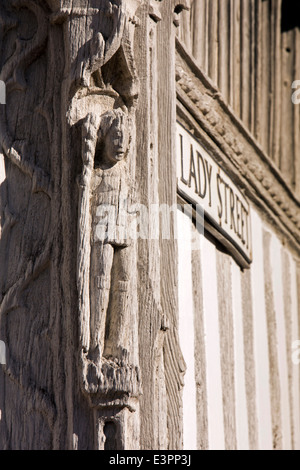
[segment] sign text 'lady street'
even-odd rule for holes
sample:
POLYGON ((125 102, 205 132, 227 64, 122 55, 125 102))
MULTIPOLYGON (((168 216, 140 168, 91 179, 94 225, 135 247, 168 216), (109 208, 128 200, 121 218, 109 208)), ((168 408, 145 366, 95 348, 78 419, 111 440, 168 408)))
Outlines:
POLYGON ((218 238, 226 240, 227 249, 231 244, 234 251, 238 250, 249 264, 251 261, 251 236, 250 207, 246 199, 240 190, 222 168, 202 146, 184 127, 177 123, 177 162, 178 192, 185 200, 203 208, 206 216, 206 220, 213 225, 214 229, 219 234, 218 238))

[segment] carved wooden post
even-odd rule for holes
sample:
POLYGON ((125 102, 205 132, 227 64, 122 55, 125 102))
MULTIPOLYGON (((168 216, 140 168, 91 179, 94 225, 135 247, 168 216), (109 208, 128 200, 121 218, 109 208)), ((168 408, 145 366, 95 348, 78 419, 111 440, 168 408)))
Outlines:
POLYGON ((128 238, 121 214, 124 203, 128 225, 136 215, 135 208, 141 203, 149 212, 153 204, 176 204, 176 178, 174 162, 175 88, 175 34, 179 13, 186 3, 172 0, 49 0, 42 2, 31 0, 4 0, 1 4, 1 78, 7 86, 7 104, 0 107, 0 236, 0 339, 6 344, 7 364, 0 372, 1 448, 26 449, 92 448, 97 449, 181 448, 181 391, 184 366, 177 335, 176 240, 147 239, 137 240, 128 238), (10 431, 21 416, 26 416, 17 430, 10 431))
MULTIPOLYGON (((176 242, 173 231, 169 240, 162 239, 162 234, 151 240, 140 240, 138 246, 138 280, 140 321, 139 326, 140 350, 140 361, 143 386, 143 394, 140 400, 141 408, 141 448, 166 449, 182 448, 181 411, 181 392, 185 367, 178 340, 177 323, 178 304, 177 299, 177 261, 176 242)), ((141 83, 137 115, 137 122, 142 124, 137 134, 137 179, 140 185, 140 201, 149 209, 164 204, 168 209, 177 204, 176 187, 176 173, 174 156, 176 111, 175 98, 175 41, 176 27, 180 11, 188 6, 186 2, 161 1, 151 0, 144 3, 139 10, 140 26, 137 31, 138 54, 136 58, 137 68, 141 83)))
POLYGON ((74 6, 69 10, 59 9, 56 22, 66 15, 64 30, 65 42, 69 48, 69 67, 63 87, 68 119, 65 137, 66 152, 70 154, 75 147, 81 148, 82 168, 78 177, 79 190, 78 221, 77 282, 79 306, 80 383, 94 413, 95 433, 95 449, 103 449, 108 447, 133 448, 139 447, 139 432, 138 398, 141 392, 138 358, 138 338, 136 334, 138 318, 136 284, 136 246, 134 240, 127 240, 126 229, 120 221, 122 204, 133 204, 135 191, 135 112, 138 93, 138 81, 136 76, 132 46, 136 21, 134 14, 139 2, 110 2, 106 0, 83 8, 74 6), (108 223, 102 222, 106 210, 109 214, 108 223), (132 433, 126 429, 131 426, 132 433))
POLYGON ((38 449, 63 448, 68 446, 65 429, 67 418, 65 398, 66 384, 63 375, 64 367, 62 354, 65 332, 65 319, 62 315, 61 276, 62 216, 60 143, 61 139, 60 88, 63 75, 63 51, 60 38, 51 22, 50 4, 26 0, 1 1, 0 12, 1 19, 0 34, 1 50, 0 79, 5 82, 7 95, 6 105, 1 105, 0 114, 0 218, 1 222, 0 257, 0 335, 6 346, 7 357, 6 364, 1 370, 1 420, 0 449, 38 449))
MULTIPOLYGON (((159 127, 158 138, 160 155, 164 155, 164 159, 159 159, 159 192, 160 204, 166 204, 171 207, 177 204, 176 165, 174 158, 175 147, 176 100, 175 81, 175 35, 178 24, 180 12, 188 7, 188 1, 173 0, 172 2, 163 2, 161 6, 162 21, 159 25, 158 34, 158 62, 159 80, 158 94, 160 98, 158 102, 158 122, 165 122, 164 128, 159 127)), ((177 242, 175 238, 175 225, 173 225, 170 240, 160 239, 160 250, 161 302, 163 311, 167 317, 170 328, 167 334, 164 346, 165 369, 168 379, 166 383, 168 408, 169 448, 182 448, 182 433, 181 396, 180 392, 182 388, 185 365, 179 344, 178 331, 178 296, 177 287, 178 283, 177 262, 177 242)))

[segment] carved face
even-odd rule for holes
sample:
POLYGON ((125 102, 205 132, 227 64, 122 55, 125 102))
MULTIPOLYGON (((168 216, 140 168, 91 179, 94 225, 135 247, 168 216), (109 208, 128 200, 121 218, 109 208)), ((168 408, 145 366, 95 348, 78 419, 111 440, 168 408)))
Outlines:
POLYGON ((112 122, 105 137, 105 148, 106 158, 110 161, 115 163, 122 160, 125 157, 129 147, 129 137, 128 120, 126 114, 119 114, 112 122))

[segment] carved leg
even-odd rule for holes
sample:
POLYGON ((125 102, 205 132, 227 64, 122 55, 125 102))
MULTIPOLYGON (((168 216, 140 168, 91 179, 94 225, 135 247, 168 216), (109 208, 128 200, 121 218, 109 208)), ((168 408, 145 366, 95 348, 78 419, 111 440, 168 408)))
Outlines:
POLYGON ((115 248, 115 252, 112 273, 111 283, 112 287, 111 302, 109 310, 109 316, 107 320, 104 355, 107 358, 117 359, 129 364, 128 355, 131 348, 131 335, 130 333, 131 329, 136 327, 132 318, 132 310, 131 285, 130 280, 132 273, 132 247, 115 248))
POLYGON ((91 327, 90 350, 90 358, 96 362, 100 361, 105 341, 105 329, 110 292, 111 282, 111 273, 114 255, 114 248, 109 244, 98 243, 93 245, 91 253, 91 269, 90 273, 91 279, 91 327))
POLYGON ((135 352, 137 347, 137 342, 134 338, 133 331, 137 329, 136 321, 134 316, 135 308, 132 304, 131 287, 130 278, 132 274, 132 267, 133 261, 131 248, 115 248, 109 244, 95 244, 92 249, 91 270, 91 286, 93 290, 91 294, 91 346, 84 367, 84 389, 90 396, 92 406, 104 409, 116 406, 120 408, 128 407, 133 410, 137 404, 131 405, 132 398, 138 397, 140 391, 140 380, 138 362, 135 352), (108 396, 110 400, 108 405, 108 396))

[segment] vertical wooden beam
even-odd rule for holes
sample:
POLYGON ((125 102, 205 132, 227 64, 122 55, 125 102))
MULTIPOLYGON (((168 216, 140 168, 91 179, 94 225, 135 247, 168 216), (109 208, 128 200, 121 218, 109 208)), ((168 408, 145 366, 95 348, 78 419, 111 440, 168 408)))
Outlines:
MULTIPOLYGON (((293 127, 294 151, 294 182, 295 191, 298 197, 300 197, 300 104, 296 105, 293 105, 293 116, 294 120, 293 127)), ((295 55, 294 76, 294 80, 300 80, 300 30, 296 28, 294 31, 294 39, 295 55)))
POLYGON ((199 64, 199 65, 203 70, 204 64, 204 54, 205 32, 205 24, 206 26, 205 17, 205 0, 194 0, 192 4, 191 11, 191 32, 192 50, 192 54, 199 64))
POLYGON ((295 185, 294 159, 295 151, 295 140, 293 139, 294 125, 294 107, 291 101, 291 85, 293 80, 295 63, 294 31, 293 30, 286 32, 282 32, 282 95, 281 99, 282 103, 281 141, 280 169, 288 184, 295 185))
POLYGON ((218 85, 227 103, 229 98, 230 66, 230 0, 219 0, 218 30, 219 40, 218 70, 218 85))
POLYGON ((280 380, 277 351, 278 344, 277 339, 277 325, 274 298, 274 292, 272 282, 272 277, 270 253, 271 236, 270 232, 263 230, 263 244, 264 248, 263 253, 265 300, 265 307, 267 322, 267 331, 270 371, 270 390, 271 412, 272 422, 273 444, 273 449, 278 450, 282 450, 282 433, 281 410, 281 399, 280 380))
POLYGON ((255 74, 256 66, 256 0, 250 0, 250 15, 249 19, 250 27, 250 68, 251 72, 250 77, 250 85, 251 101, 250 105, 251 109, 250 114, 250 125, 249 129, 255 136, 256 122, 256 72, 255 74))
POLYGON ((192 32, 193 50, 193 54, 203 71, 207 72, 208 56, 208 0, 195 0, 192 7, 193 11, 192 21, 192 32))
MULTIPOLYGON (((205 336, 204 325, 204 312, 203 303, 204 301, 203 278, 201 266, 201 249, 193 251, 192 262, 193 295, 194 307, 195 348, 195 372, 196 386, 197 408, 197 448, 200 450, 209 450, 208 431, 208 412, 207 405, 208 401, 207 392, 207 377, 206 356, 204 336, 205 336)), ((196 228, 193 225, 193 237, 195 237, 200 245, 202 236, 198 233, 196 228)))
POLYGON ((252 72, 250 64, 251 46, 250 38, 251 24, 251 7, 249 1, 241 1, 241 48, 240 52, 241 56, 241 118, 247 127, 250 128, 251 112, 251 101, 252 97, 251 88, 251 76, 252 72))
POLYGON ((258 447, 258 423, 257 414, 256 391, 255 357, 254 352, 254 324, 253 317, 252 288, 251 270, 246 270, 241 275, 242 297, 243 330, 244 336, 245 367, 245 371, 247 407, 249 434, 249 450, 256 450, 258 447))
POLYGON ((192 10, 186 11, 188 10, 186 10, 181 13, 181 18, 180 25, 178 29, 177 34, 179 38, 185 45, 190 54, 193 54, 192 47, 192 31, 191 27, 192 19, 192 10))
MULTIPOLYGON (((237 450, 250 450, 249 435, 249 424, 247 408, 246 377, 247 372, 246 367, 245 347, 243 321, 242 294, 242 284, 241 280, 242 276, 242 272, 239 266, 231 259, 232 300, 233 325, 234 335, 234 372, 235 394, 235 402, 236 428, 237 450)), ((251 413, 255 412, 252 408, 251 413)))
POLYGON ((260 62, 261 71, 260 80, 260 94, 258 103, 260 116, 261 116, 259 141, 266 153, 269 154, 269 135, 271 127, 270 124, 270 110, 272 99, 273 90, 272 87, 272 81, 270 80, 271 72, 271 55, 273 36, 270 24, 272 20, 272 12, 270 12, 270 0, 262 2, 260 0, 260 14, 257 18, 260 32, 260 41, 258 51, 258 59, 260 62))
POLYGON ((231 63, 230 72, 230 80, 231 84, 230 89, 230 104, 234 110, 238 117, 240 117, 241 90, 240 73, 240 0, 231 0, 230 5, 231 22, 230 37, 230 59, 231 63))
MULTIPOLYGON (((169 208, 177 204, 177 193, 176 160, 174 156, 176 151, 175 140, 176 106, 175 65, 175 28, 173 22, 174 9, 175 1, 163 1, 160 6, 162 21, 158 24, 157 33, 158 106, 158 122, 163 124, 158 127, 159 181, 159 204, 166 204, 169 208)), ((177 290, 178 280, 178 271, 177 267, 178 257, 177 243, 175 239, 176 213, 171 225, 171 235, 169 241, 160 237, 160 268, 161 290, 161 305, 163 314, 168 318, 170 328, 166 336, 164 351, 165 367, 167 378, 166 382, 168 398, 168 415, 169 449, 181 449, 183 444, 182 419, 182 382, 185 366, 179 344, 178 331, 178 294, 177 290)))
POLYGON ((224 423, 225 443, 226 450, 237 450, 236 429, 235 387, 232 385, 235 383, 234 370, 234 340, 233 321, 232 298, 231 260, 229 256, 221 252, 217 251, 216 261, 217 267, 217 292, 219 308, 218 307, 219 315, 220 347, 221 359, 223 402, 224 423))
POLYGON ((262 33, 262 23, 261 19, 262 15, 262 4, 261 0, 255 0, 254 17, 254 39, 255 43, 254 56, 254 60, 253 67, 255 79, 254 88, 255 95, 254 96, 254 110, 255 114, 253 131, 254 133, 254 137, 260 141, 261 137, 262 113, 261 102, 262 86, 262 64, 261 55, 262 33))
MULTIPOLYGON (((141 418, 141 449, 161 448, 166 446, 165 440, 161 436, 164 431, 160 428, 163 426, 162 419, 156 421, 157 404, 159 399, 162 406, 166 398, 164 391, 159 386, 161 382, 158 378, 158 385, 155 381, 157 375, 153 373, 155 366, 156 355, 161 354, 158 350, 155 354, 156 339, 159 335, 160 327, 159 299, 160 293, 159 277, 160 269, 158 260, 159 254, 158 242, 150 239, 149 226, 147 240, 142 239, 138 240, 138 280, 139 302, 139 340, 143 347, 140 351, 140 363, 144 390, 140 400, 141 418), (147 349, 148 354, 144 354, 147 349)), ((140 79, 140 93, 137 112, 137 121, 139 125, 139 131, 137 137, 136 178, 140 183, 140 201, 142 205, 150 210, 151 204, 157 203, 158 197, 158 182, 157 141, 156 137, 157 129, 157 83, 156 30, 159 19, 145 2, 138 12, 140 26, 137 30, 135 47, 137 68, 140 79)), ((163 371, 161 363, 156 374, 160 375, 163 371)))
POLYGON ((209 29, 209 33, 207 46, 209 47, 209 56, 208 69, 208 73, 211 79, 217 84, 218 82, 218 56, 219 42, 218 25, 219 27, 218 18, 218 0, 209 2, 209 21, 208 25, 209 29))
POLYGON ((280 132, 282 115, 281 110, 281 56, 282 52, 281 39, 281 1, 273 0, 272 5, 274 12, 274 17, 273 26, 274 30, 273 51, 273 55, 272 59, 273 63, 272 71, 273 87, 274 92, 272 98, 273 107, 272 108, 272 116, 273 126, 272 139, 270 143, 270 150, 271 156, 277 166, 279 166, 280 160, 280 144, 281 136, 280 132))

